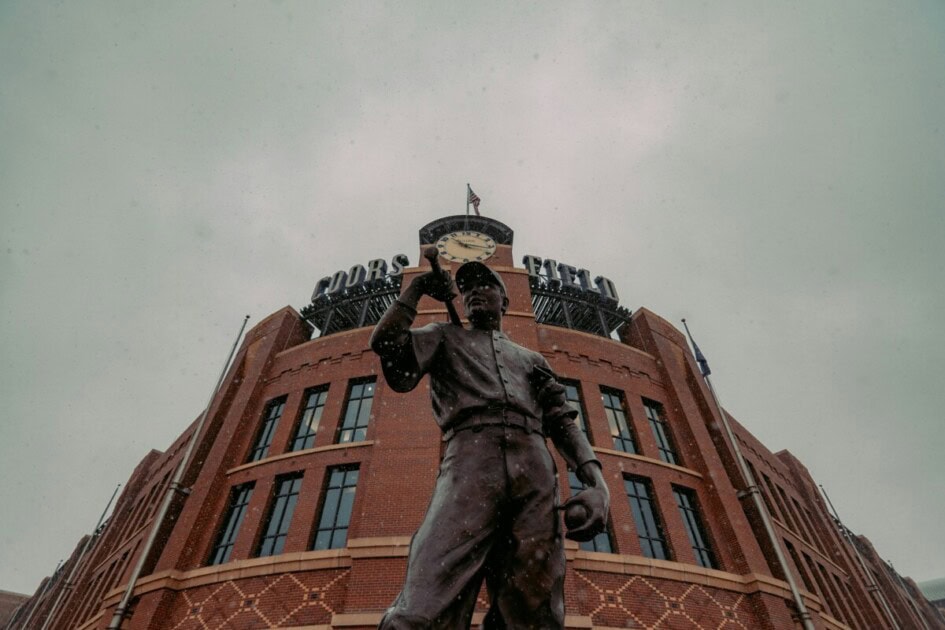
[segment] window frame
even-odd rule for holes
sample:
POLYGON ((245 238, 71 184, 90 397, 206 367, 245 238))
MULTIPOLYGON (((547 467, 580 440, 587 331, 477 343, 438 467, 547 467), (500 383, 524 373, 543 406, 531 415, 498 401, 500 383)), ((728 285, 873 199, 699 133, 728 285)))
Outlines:
POLYGON ((254 557, 268 557, 282 554, 297 504, 303 477, 302 471, 276 476, 271 500, 266 512, 266 517, 260 530, 260 537, 254 557), (273 521, 277 517, 275 528, 273 532, 273 521), (267 548, 268 541, 272 541, 271 546, 267 548), (284 484, 290 484, 287 489, 284 484))
POLYGON ((655 439, 660 459, 664 462, 671 464, 682 466, 683 464, 666 415, 664 405, 657 401, 643 397, 644 414, 647 418, 655 439))
POLYGON ((614 449, 631 454, 640 454, 639 444, 634 431, 631 417, 624 392, 621 390, 601 385, 600 390, 602 403, 607 417, 613 443, 614 449), (619 409, 608 405, 608 397, 615 398, 619 401, 619 409), (621 418, 617 414, 618 409, 622 414, 624 428, 620 426, 621 418), (627 433, 622 433, 625 426, 627 433))
POLYGON ((246 460, 249 463, 263 460, 268 456, 278 424, 284 412, 287 399, 287 395, 282 395, 268 401, 264 407, 261 423, 254 439, 252 447, 246 460), (274 415, 273 411, 278 409, 278 413, 274 415))
POLYGON ((357 486, 360 479, 360 464, 346 464, 346 465, 327 467, 314 529, 309 547, 310 550, 324 550, 346 548, 357 494, 357 486), (334 503, 329 522, 326 521, 326 513, 325 509, 331 499, 334 503), (327 546, 320 546, 320 539, 323 533, 327 533, 327 546), (349 505, 345 506, 345 490, 351 488, 349 505), (340 479, 340 485, 332 485, 338 472, 342 475, 340 479), (337 499, 332 499, 332 490, 337 490, 337 499), (343 529, 343 533, 340 541, 336 541, 336 537, 343 529), (339 515, 346 521, 343 525, 339 525, 339 515), (349 483, 351 472, 355 475, 353 481, 349 483), (348 514, 341 516, 346 508, 348 514))
POLYGON ((701 507, 696 490, 689 488, 672 484, 673 495, 697 564, 703 568, 720 569, 720 564, 702 514, 701 507), (681 498, 686 500, 687 505, 682 505, 681 498))
POLYGON ((232 486, 225 514, 218 527, 217 534, 206 565, 211 566, 228 563, 255 487, 255 481, 232 486), (222 549, 223 557, 218 557, 222 549))
POLYGON ((350 380, 345 399, 344 409, 336 431, 334 443, 343 444, 367 441, 367 433, 370 426, 370 419, 377 388, 377 381, 376 376, 369 376, 350 380), (348 419, 352 416, 351 407, 353 400, 357 402, 357 408, 353 417, 352 425, 348 426, 348 419), (370 397, 363 396, 364 391, 363 387, 371 385, 371 393, 370 397), (356 387, 362 387, 358 398, 352 399, 356 387), (363 410, 363 403, 366 400, 370 401, 365 412, 363 410), (364 433, 358 438, 359 431, 364 433), (363 419, 363 424, 358 423, 363 419))
POLYGON ((643 557, 664 560, 673 560, 673 556, 661 517, 652 482, 649 478, 632 475, 624 475, 624 489, 630 505, 643 557), (662 549, 662 555, 656 554, 654 542, 659 544, 662 549), (644 490, 642 495, 637 492, 638 486, 644 490), (629 484, 633 484, 634 493, 631 493, 629 484), (645 517, 649 515, 649 523, 645 517))
POLYGON ((303 395, 303 405, 300 410, 293 434, 288 445, 287 452, 294 452, 308 449, 313 447, 326 405, 330 383, 306 389, 303 395), (318 397, 314 405, 310 405, 313 397, 318 397), (303 435, 302 433, 304 427, 309 430, 303 435), (315 416, 314 421, 314 430, 312 426, 313 422, 311 416, 315 416))

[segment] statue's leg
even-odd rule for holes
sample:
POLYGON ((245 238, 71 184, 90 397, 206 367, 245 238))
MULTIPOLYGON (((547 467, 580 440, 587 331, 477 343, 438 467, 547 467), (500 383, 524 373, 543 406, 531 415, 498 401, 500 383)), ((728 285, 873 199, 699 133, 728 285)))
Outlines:
POLYGON ((499 566, 490 565, 488 580, 492 605, 500 614, 490 615, 496 622, 483 628, 507 628, 511 630, 531 629, 552 630, 564 628, 564 587, 565 561, 560 520, 557 510, 557 482, 554 463, 542 437, 512 430, 510 434, 514 448, 507 448, 511 511, 510 522, 499 535, 499 546, 507 547, 507 552, 493 554, 499 566))
POLYGON ((464 431, 459 433, 448 443, 428 510, 411 543, 406 576, 403 589, 379 627, 392 630, 423 628, 448 630, 469 628, 477 594, 481 585, 484 565, 495 539, 495 527, 506 492, 507 482, 501 443, 501 429, 486 428, 480 432, 464 431))

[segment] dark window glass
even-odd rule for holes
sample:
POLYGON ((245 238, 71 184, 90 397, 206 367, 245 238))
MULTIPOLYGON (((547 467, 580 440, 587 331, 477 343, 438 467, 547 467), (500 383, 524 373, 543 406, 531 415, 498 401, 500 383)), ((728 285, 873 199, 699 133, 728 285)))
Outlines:
POLYGON ((674 487, 673 491, 675 500, 680 512, 691 545, 698 564, 703 567, 710 568, 718 568, 715 559, 704 524, 700 515, 696 499, 695 492, 689 489, 674 487))
POLYGON ((245 484, 232 488, 230 496, 229 505, 216 541, 210 556, 208 564, 212 565, 221 564, 229 561, 230 555, 252 493, 254 484, 245 484))
POLYGON ((311 448, 314 444, 315 438, 325 404, 328 388, 327 386, 308 391, 305 406, 301 414, 299 423, 289 450, 294 451, 311 448))
POLYGON ((571 403, 577 410, 578 414, 575 420, 579 428, 583 431, 589 442, 593 443, 591 437, 586 419, 586 414, 580 391, 579 384, 574 381, 562 381, 562 384, 565 388, 565 393, 567 401, 571 403))
MULTIPOLYGON (((605 530, 589 541, 580 542, 580 548, 584 550, 611 553, 615 552, 610 538, 609 530, 605 530)), ((584 486, 578 478, 575 472, 569 471, 568 475, 569 479, 570 495, 573 496, 584 489, 584 486)))
POLYGON ((670 559, 669 553, 658 512, 652 498, 652 489, 649 480, 637 477, 625 477, 625 490, 630 503, 636 526, 639 541, 644 556, 659 559, 670 559))
POLYGON ((817 566, 823 579, 822 583, 826 585, 826 590, 830 593, 829 597, 833 609, 836 614, 835 616, 840 620, 848 623, 849 614, 846 610, 844 601, 839 596, 835 589, 835 585, 831 582, 830 575, 822 564, 818 562, 817 566))
POLYGON ((796 533, 801 531, 798 525, 795 521, 791 506, 785 491, 779 485, 775 484, 776 492, 775 498, 784 517, 786 523, 790 529, 796 533))
POLYGON ((282 553, 297 500, 302 479, 302 474, 296 474, 289 476, 276 478, 275 493, 264 527, 264 532, 257 555, 261 557, 276 555, 282 553))
POLYGON ((792 543, 786 539, 782 539, 784 544, 788 551, 795 565, 800 573, 806 589, 811 593, 816 594, 817 592, 811 580, 792 543))
POLYGON ((853 615, 856 619, 858 623, 858 627, 867 627, 868 623, 864 617, 862 609, 858 606, 853 604, 855 601, 853 593, 848 582, 840 579, 834 576, 845 595, 845 600, 850 603, 850 609, 853 615))
POLYGON ((817 584, 819 591, 819 595, 828 613, 832 616, 839 618, 835 604, 832 600, 830 595, 825 587, 821 576, 817 570, 817 566, 807 554, 802 552, 802 555, 807 565, 817 584))
POLYGON ((329 468, 327 472, 327 482, 313 545, 314 550, 342 548, 346 545, 348 529, 353 508, 359 472, 357 468, 340 468, 329 468))
POLYGON ((285 406, 286 398, 282 397, 269 402, 264 413, 261 426, 248 459, 249 462, 257 461, 266 457, 270 448, 275 430, 285 406))
POLYGON ((366 440, 367 430, 372 406, 375 387, 375 379, 353 382, 350 388, 344 416, 338 432, 336 443, 356 442, 366 440))
POLYGON ((823 552, 825 547, 821 539, 819 531, 814 524, 813 516, 806 506, 802 512, 813 536, 814 542, 819 549, 823 552))
POLYGON ((628 420, 628 416, 621 392, 601 387, 601 393, 602 401, 604 406, 613 439, 615 449, 621 451, 634 454, 638 452, 628 420))
POLYGON ((804 539, 808 544, 812 544, 812 540, 807 528, 808 524, 804 522, 803 517, 804 515, 801 507, 798 501, 793 497, 789 497, 794 508, 794 517, 799 526, 799 532, 804 539))
POLYGON ((769 491, 769 493, 777 504, 779 512, 771 512, 772 516, 782 521, 782 523, 787 524, 790 528, 790 524, 787 518, 786 506, 783 505, 772 481, 765 473, 761 474, 763 480, 769 491))
POLYGON ((680 460, 672 439, 668 424, 665 417, 665 413, 661 404, 650 400, 644 399, 643 401, 645 412, 654 435, 658 448, 661 461, 673 464, 679 464, 680 460))

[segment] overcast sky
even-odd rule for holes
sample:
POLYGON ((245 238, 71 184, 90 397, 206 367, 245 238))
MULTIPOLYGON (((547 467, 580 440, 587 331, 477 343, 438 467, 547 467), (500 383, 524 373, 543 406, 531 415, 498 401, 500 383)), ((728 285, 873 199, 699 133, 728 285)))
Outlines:
POLYGON ((0 589, 30 593, 94 526, 112 491, 151 448, 164 450, 202 410, 245 313, 255 323, 285 305, 304 307, 318 278, 342 268, 404 252, 417 264, 417 230, 431 220, 463 211, 467 181, 482 198, 481 211, 515 229, 515 254, 549 257, 613 278, 625 307, 646 307, 675 323, 686 316, 714 371, 713 378, 726 407, 773 451, 790 449, 826 488, 848 526, 869 537, 898 570, 921 581, 945 575, 945 368, 945 212, 945 6, 940 2, 848 2, 466 3, 147 3, 0 2, 0 589))

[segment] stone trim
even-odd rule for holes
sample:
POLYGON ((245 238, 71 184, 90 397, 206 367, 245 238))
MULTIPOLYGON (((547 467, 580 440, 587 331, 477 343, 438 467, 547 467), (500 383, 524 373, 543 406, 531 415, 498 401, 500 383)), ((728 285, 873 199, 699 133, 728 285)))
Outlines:
POLYGON ((692 469, 677 465, 668 463, 661 460, 647 457, 637 454, 632 454, 620 451, 594 446, 593 450, 600 453, 638 461, 644 463, 664 467, 699 479, 703 479, 702 474, 692 469))
POLYGON ((256 461, 237 466, 226 471, 227 476, 263 465, 299 456, 311 455, 335 450, 366 447, 373 446, 374 440, 365 440, 367 441, 351 442, 340 444, 334 444, 279 454, 256 461))

